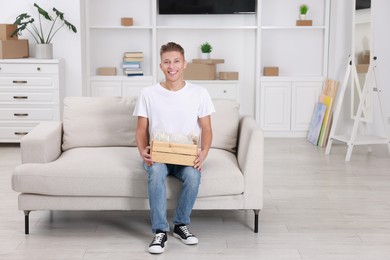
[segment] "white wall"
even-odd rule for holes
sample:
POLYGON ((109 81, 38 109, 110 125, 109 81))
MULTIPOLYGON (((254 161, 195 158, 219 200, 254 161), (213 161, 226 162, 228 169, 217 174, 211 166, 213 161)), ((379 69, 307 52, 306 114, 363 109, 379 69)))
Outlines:
MULTIPOLYGON (((49 12, 54 7, 65 14, 65 18, 77 27, 78 31, 77 35, 71 32, 66 28, 62 28, 53 39, 53 54, 54 58, 62 58, 65 62, 65 96, 80 96, 82 93, 82 76, 81 53, 81 36, 80 32, 81 28, 80 15, 80 0, 70 0, 66 1, 60 0, 19 0, 15 1, 5 0, 0 0, 0 23, 13 23, 18 15, 26 12, 35 18, 39 18, 35 7, 33 7, 34 2, 49 12)), ((28 34, 30 33, 25 30, 20 38, 25 38, 29 39, 31 56, 35 54, 34 47, 35 40, 28 34)))

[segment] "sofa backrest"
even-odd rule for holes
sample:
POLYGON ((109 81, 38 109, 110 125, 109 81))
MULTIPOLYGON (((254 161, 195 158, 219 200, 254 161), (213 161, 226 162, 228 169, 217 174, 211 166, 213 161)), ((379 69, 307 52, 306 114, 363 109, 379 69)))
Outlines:
MULTIPOLYGON (((132 116, 137 97, 65 97, 64 102, 63 125, 63 141, 62 148, 64 151, 72 148, 81 147, 127 146, 136 146, 135 136, 137 123, 137 118, 132 116)), ((217 112, 211 116, 212 121, 213 135, 212 147, 227 150, 232 152, 236 151, 237 138, 239 119, 239 106, 237 102, 231 101, 213 100, 217 112)))
POLYGON ((137 124, 137 118, 132 116, 137 97, 67 97, 64 100, 63 127, 63 141, 62 148, 64 151, 72 148, 79 147, 117 146, 136 146, 135 136, 135 132, 137 124))

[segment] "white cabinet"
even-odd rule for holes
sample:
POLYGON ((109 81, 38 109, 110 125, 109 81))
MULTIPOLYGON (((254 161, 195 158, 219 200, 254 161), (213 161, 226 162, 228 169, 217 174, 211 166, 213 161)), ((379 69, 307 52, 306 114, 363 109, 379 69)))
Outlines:
POLYGON ((126 78, 120 77, 113 77, 115 76, 107 77, 100 77, 96 76, 91 78, 90 82, 91 86, 91 96, 96 97, 122 96, 137 96, 143 87, 152 85, 153 81, 151 77, 137 77, 134 79, 127 80, 126 78))
POLYGON ((308 129, 315 104, 317 101, 322 88, 322 82, 308 81, 297 82, 293 81, 263 81, 261 84, 260 96, 261 94, 261 104, 260 108, 261 112, 260 119, 260 125, 266 133, 266 136, 292 136, 301 137, 305 136, 308 129))
POLYGON ((63 83, 63 66, 61 60, 14 59, 0 60, 0 142, 19 142, 21 137, 29 132, 35 126, 43 121, 61 120, 62 97, 63 83))

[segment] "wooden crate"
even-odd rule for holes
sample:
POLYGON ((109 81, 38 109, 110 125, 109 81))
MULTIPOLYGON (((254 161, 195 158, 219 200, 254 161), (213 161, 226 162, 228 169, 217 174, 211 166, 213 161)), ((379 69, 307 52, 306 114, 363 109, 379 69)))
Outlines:
POLYGON ((198 146, 194 144, 182 144, 178 143, 155 141, 154 139, 151 144, 151 154, 153 162, 182 165, 194 166, 194 162, 197 156, 198 146))

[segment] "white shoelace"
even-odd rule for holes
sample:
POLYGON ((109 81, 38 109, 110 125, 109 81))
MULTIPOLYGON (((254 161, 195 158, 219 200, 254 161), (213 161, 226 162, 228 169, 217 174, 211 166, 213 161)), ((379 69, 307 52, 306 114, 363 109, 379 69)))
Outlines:
POLYGON ((156 234, 153 240, 152 244, 161 244, 162 241, 165 234, 163 233, 160 233, 156 234))
POLYGON ((188 237, 193 236, 193 234, 188 230, 187 226, 181 226, 179 227, 182 232, 188 237))

